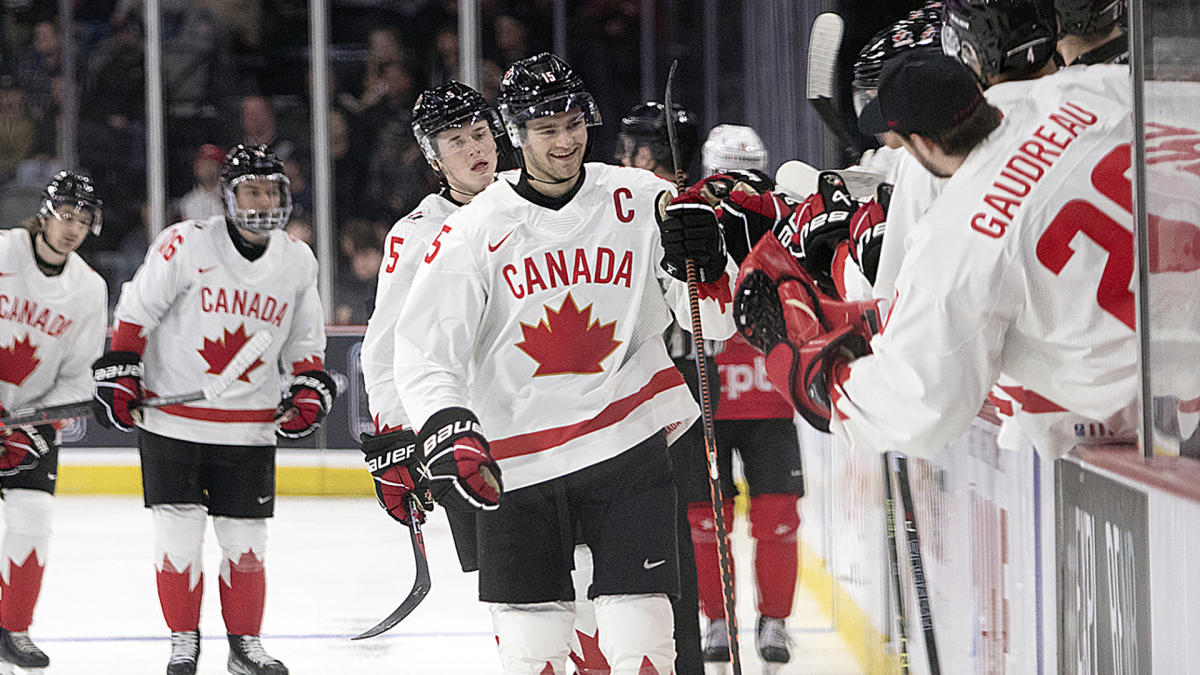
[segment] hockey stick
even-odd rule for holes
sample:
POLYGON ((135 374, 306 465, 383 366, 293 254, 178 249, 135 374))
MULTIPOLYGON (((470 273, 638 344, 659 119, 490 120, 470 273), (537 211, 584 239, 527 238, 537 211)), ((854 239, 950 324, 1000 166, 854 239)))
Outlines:
MULTIPOLYGON (((708 376, 700 311, 698 282, 695 261, 689 258, 686 262, 687 283, 695 360, 699 383, 705 446, 708 464, 708 478, 713 506, 720 572, 732 670, 734 675, 741 675, 741 664, 739 651, 732 568, 728 535, 723 513, 723 497, 720 483, 716 441, 713 420, 713 410, 708 384, 708 376)), ((687 187, 684 171, 681 165, 672 101, 673 78, 679 61, 673 60, 668 74, 664 102, 669 144, 676 175, 676 184, 681 192, 687 187)))
POLYGON ((844 21, 837 13, 826 12, 817 16, 812 25, 810 34, 807 69, 807 97, 811 105, 840 142, 853 163, 857 163, 863 153, 858 140, 847 128, 834 108, 835 90, 834 83, 838 56, 844 32, 844 21))
POLYGON ((925 644, 930 675, 940 675, 940 662, 935 637, 927 583, 920 546, 920 541, 911 491, 907 466, 907 458, 897 453, 896 460, 896 470, 907 541, 909 564, 916 592, 917 603, 925 644))
MULTIPOLYGON (((377 636, 391 629, 410 614, 423 600, 431 589, 431 580, 426 551, 420 522, 414 517, 409 526, 416 567, 416 575, 412 589, 400 605, 388 616, 375 626, 351 639, 358 640, 377 636)), ((410 494, 408 497, 410 513, 414 513, 419 508, 416 497, 410 494)))
POLYGON ((885 512, 890 575, 895 605, 895 619, 897 630, 899 664, 901 672, 906 675, 909 671, 906 616, 896 540, 895 515, 895 504, 892 483, 891 453, 885 451, 882 455, 885 496, 885 512))
MULTIPOLYGON (((272 334, 265 330, 255 335, 241 347, 216 379, 201 390, 182 394, 141 399, 131 403, 131 409, 155 408, 217 398, 266 351, 272 340, 272 334)), ((0 418, 0 430, 23 425, 45 424, 91 415, 92 399, 36 408, 16 410, 10 415, 0 418)))

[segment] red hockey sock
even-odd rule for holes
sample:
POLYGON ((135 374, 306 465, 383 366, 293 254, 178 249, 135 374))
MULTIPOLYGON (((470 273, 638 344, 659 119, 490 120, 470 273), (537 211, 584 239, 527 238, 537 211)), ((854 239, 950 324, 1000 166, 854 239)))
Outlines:
POLYGON ((251 551, 243 552, 238 562, 227 559, 223 561, 219 584, 222 613, 228 633, 236 635, 260 635, 265 599, 265 571, 262 561, 251 551))
MULTIPOLYGON (((708 502, 693 502, 688 505, 688 513, 696 561, 699 598, 702 613, 710 620, 724 618, 724 601, 721 581, 716 529, 712 504, 708 502)), ((724 500, 722 509, 727 530, 732 527, 734 514, 734 500, 724 500)), ((733 573, 731 558, 731 573, 733 573)))
POLYGON ((800 521, 797 507, 798 497, 794 495, 780 494, 768 494, 750 497, 751 536, 756 540, 755 567, 759 614, 767 617, 784 618, 790 616, 798 575, 798 549, 797 538, 800 521))
POLYGON ((12 558, 6 558, 4 563, 7 567, 7 574, 0 578, 0 626, 9 631, 18 632, 27 630, 30 626, 35 605, 39 595, 45 563, 40 563, 35 549, 30 551, 24 562, 18 565, 12 558))
POLYGON ((166 555, 164 556, 162 569, 157 572, 156 579, 159 598, 164 618, 170 630, 174 632, 198 630, 203 590, 203 574, 198 575, 194 588, 191 583, 192 570, 190 564, 182 570, 177 570, 166 555))

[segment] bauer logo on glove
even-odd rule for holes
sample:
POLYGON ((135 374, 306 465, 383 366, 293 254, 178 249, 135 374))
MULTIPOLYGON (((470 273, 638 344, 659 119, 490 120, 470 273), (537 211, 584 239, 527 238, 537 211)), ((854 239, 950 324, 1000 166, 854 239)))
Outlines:
POLYGON ((427 420, 419 436, 419 444, 427 458, 429 489, 433 499, 446 508, 463 511, 496 509, 503 491, 500 467, 490 455, 490 448, 482 433, 477 417, 471 411, 464 408, 452 407, 437 412, 427 420))

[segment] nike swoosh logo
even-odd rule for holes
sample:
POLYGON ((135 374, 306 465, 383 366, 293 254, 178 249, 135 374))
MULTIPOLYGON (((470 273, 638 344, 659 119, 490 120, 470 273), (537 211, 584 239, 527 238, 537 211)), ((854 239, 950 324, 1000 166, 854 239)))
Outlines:
POLYGON ((666 560, 659 560, 652 563, 649 559, 645 559, 643 563, 643 567, 648 570, 653 569, 664 564, 665 564, 666 560))
POLYGON ((489 243, 488 248, 490 252, 495 252, 507 239, 515 230, 510 230, 500 241, 493 245, 489 243))
POLYGON ((46 477, 50 480, 56 480, 58 474, 54 473, 48 473, 46 477))
POLYGON ((258 497, 257 499, 259 504, 264 504, 274 498, 271 496, 266 496, 264 497, 258 497))
POLYGON ((221 265, 213 265, 206 267, 198 268, 198 273, 203 274, 216 268, 221 265))

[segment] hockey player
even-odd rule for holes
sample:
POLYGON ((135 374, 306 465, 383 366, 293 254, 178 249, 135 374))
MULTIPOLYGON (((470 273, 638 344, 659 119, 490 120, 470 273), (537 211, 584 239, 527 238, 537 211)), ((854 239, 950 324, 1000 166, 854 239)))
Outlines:
MULTIPOLYGON (((741 337, 734 336, 715 357, 720 371, 720 398, 714 427, 722 485, 724 520, 732 528, 736 490, 732 474, 732 456, 739 455, 749 490, 751 536, 755 540, 754 563, 759 617, 756 626, 756 644, 761 660, 773 669, 790 660, 790 641, 785 623, 791 612, 798 572, 798 502, 804 491, 803 473, 797 432, 790 407, 760 375, 764 360, 741 337)), ((773 192, 775 184, 761 172, 767 168, 767 153, 754 129, 733 124, 715 127, 704 144, 703 161, 707 177, 688 191, 700 193, 716 205, 729 253, 738 264, 762 236, 774 237, 773 231, 785 223, 797 204, 773 192)), ((688 515, 696 557, 701 609, 708 623, 705 639, 705 660, 713 663, 730 660, 712 503, 704 464, 693 463, 680 484, 680 495, 688 504, 688 515)))
MULTIPOLYGON (((1130 91, 1124 79, 1097 69, 1088 80, 1065 88, 1054 78, 1043 78, 1005 115, 988 103, 968 73, 947 58, 906 58, 884 69, 878 99, 865 109, 861 124, 868 133, 890 128, 904 136, 906 148, 938 173, 950 176, 945 193, 920 219, 896 284, 897 298, 876 337, 870 306, 839 304, 816 293, 790 257, 761 247, 747 259, 740 293, 753 289, 738 310, 740 326, 752 343, 766 351, 772 380, 806 416, 831 419, 830 427, 855 446, 930 456, 961 432, 1001 373, 1072 413, 1090 416, 1123 437, 1134 435, 1136 354, 1131 278, 1132 222, 1129 206, 1130 91), (1080 233, 1098 245, 1072 245, 1080 233)), ((1052 457, 1065 453, 1077 441, 1028 429, 1035 446, 1052 457)))
POLYGON ((228 152, 221 172, 226 214, 203 221, 182 221, 159 234, 133 279, 124 285, 116 310, 110 350, 94 363, 94 413, 104 425, 126 431, 138 427, 145 504, 153 515, 158 596, 171 636, 170 675, 194 674, 201 644, 198 629, 202 595, 202 540, 208 514, 223 554, 219 577, 221 605, 229 643, 228 667, 231 673, 279 675, 288 669, 264 650, 259 637, 265 594, 266 519, 274 515, 275 437, 300 438, 310 434, 330 410, 337 388, 323 366, 325 335, 316 281, 316 261, 309 247, 281 231, 292 212, 289 185, 279 158, 266 146, 237 146, 228 152), (140 397, 195 390, 223 371, 240 348, 262 330, 272 334, 270 346, 218 399, 198 405, 171 405, 134 414, 129 404, 140 397))
POLYGON ((1089 65, 1105 63, 1128 63, 1128 38, 1122 24, 1128 0, 1054 0, 1054 7, 1058 21, 1059 36, 1057 47, 1059 53, 1066 65, 1089 65))
POLYGON ((590 596, 595 600, 600 646, 615 673, 669 673, 674 660, 670 598, 677 593, 674 489, 666 446, 695 421, 699 411, 677 370, 673 368, 660 336, 672 316, 688 317, 684 259, 696 263, 704 330, 716 340, 733 334, 727 304, 735 268, 724 252, 712 208, 687 197, 670 200, 670 185, 648 172, 584 162, 589 127, 601 122, 595 103, 571 68, 552 54, 540 54, 514 63, 502 79, 499 103, 509 137, 523 158, 521 175, 496 182, 449 218, 422 260, 397 325, 396 377, 405 409, 419 428, 418 447, 427 460, 432 494, 445 508, 479 509, 480 599, 490 604, 504 673, 563 673, 570 645, 574 592, 569 575, 577 525, 596 558, 590 596))
MULTIPOLYGON (((663 179, 674 183, 676 179, 675 162, 670 145, 665 105, 649 101, 635 106, 620 120, 616 161, 623 166, 646 169, 663 179)), ((697 673, 703 670, 699 616, 700 612, 695 558, 688 516, 688 503, 681 495, 678 501, 677 537, 679 546, 680 594, 673 602, 676 656, 675 667, 677 673, 697 673)), ((678 490, 707 473, 702 425, 694 424, 671 447, 672 465, 678 490)), ((664 334, 670 357, 699 401, 699 379, 695 364, 692 334, 673 321, 664 334)), ((699 147, 700 130, 695 115, 676 104, 673 111, 680 168, 685 181, 699 147)), ((718 367, 708 348, 707 372, 713 401, 719 388, 718 367)))
MULTIPOLYGON (((0 400, 0 411, 43 406, 87 398, 90 389, 89 364, 102 352, 107 311, 107 289, 103 279, 74 252, 90 233, 99 235, 102 223, 102 204, 89 177, 73 171, 59 171, 46 186, 38 213, 25 221, 24 228, 0 230, 0 400)), ((49 425, 0 429, 0 493, 4 501, 5 531, 0 556, 0 663, 26 668, 45 668, 50 660, 29 638, 28 631, 41 587, 51 529, 52 498, 55 492, 58 460, 56 429, 49 425)))

